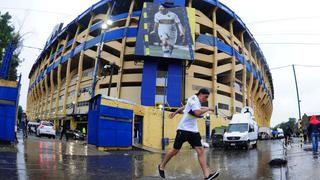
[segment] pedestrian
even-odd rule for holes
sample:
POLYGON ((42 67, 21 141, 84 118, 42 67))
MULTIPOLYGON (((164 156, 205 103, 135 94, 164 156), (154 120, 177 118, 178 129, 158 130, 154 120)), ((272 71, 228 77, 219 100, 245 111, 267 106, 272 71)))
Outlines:
POLYGON ((308 132, 307 128, 303 128, 303 134, 304 144, 308 143, 307 142, 307 138, 308 132))
POLYGON ((82 133, 85 137, 86 133, 86 130, 84 126, 82 129, 82 133))
POLYGON ((18 143, 17 133, 18 129, 18 127, 16 123, 15 125, 15 134, 14 132, 15 138, 15 143, 18 143))
POLYGON ((311 133, 312 139, 312 144, 313 154, 317 154, 318 150, 318 139, 320 126, 320 122, 317 119, 315 115, 314 114, 311 118, 311 119, 309 123, 309 128, 311 133))
POLYGON ((201 137, 198 130, 197 122, 197 118, 201 117, 205 113, 209 111, 214 111, 214 109, 206 107, 201 107, 201 103, 204 103, 208 101, 209 94, 210 94, 208 90, 204 88, 201 88, 198 93, 188 98, 187 104, 183 107, 180 108, 173 113, 170 114, 169 117, 172 118, 178 113, 182 113, 183 111, 183 116, 178 126, 173 148, 167 152, 162 162, 158 166, 159 175, 163 178, 165 178, 165 168, 170 159, 176 155, 177 155, 182 146, 184 142, 188 141, 189 144, 194 148, 198 155, 198 160, 202 170, 205 179, 215 179, 219 174, 218 170, 210 174, 206 162, 205 156, 204 149, 201 142, 201 137))
POLYGON ((24 130, 25 134, 25 137, 28 138, 28 125, 29 121, 26 117, 24 130))
POLYGON ((289 141, 291 137, 291 136, 293 133, 293 132, 289 124, 284 128, 284 132, 285 146, 287 146, 288 145, 290 141, 289 141))
POLYGON ((66 141, 68 141, 67 130, 67 124, 68 123, 64 122, 63 123, 61 134, 60 139, 61 141, 63 137, 64 134, 66 138, 66 141))

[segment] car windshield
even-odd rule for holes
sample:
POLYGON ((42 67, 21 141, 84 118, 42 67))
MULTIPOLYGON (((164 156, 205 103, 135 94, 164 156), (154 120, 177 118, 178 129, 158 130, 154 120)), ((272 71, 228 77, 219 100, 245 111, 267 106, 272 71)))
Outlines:
POLYGON ((53 126, 53 124, 49 122, 42 122, 42 125, 47 126, 53 126))
POLYGON ((244 132, 248 131, 248 124, 246 123, 242 123, 238 124, 229 124, 228 131, 229 132, 244 132))

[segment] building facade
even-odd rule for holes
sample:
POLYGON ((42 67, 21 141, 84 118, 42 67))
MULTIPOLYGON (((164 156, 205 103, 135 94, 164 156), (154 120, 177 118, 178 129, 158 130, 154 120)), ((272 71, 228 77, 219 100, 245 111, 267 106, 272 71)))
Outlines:
MULTIPOLYGON (((270 70, 262 51, 250 32, 240 18, 231 10, 220 2, 213 0, 177 0, 168 2, 163 0, 146 1, 138 0, 103 0, 89 8, 63 28, 59 24, 31 69, 29 76, 30 80, 27 103, 27 115, 29 119, 45 119, 50 120, 71 119, 71 128, 79 128, 87 123, 87 117, 89 101, 93 96, 100 94, 130 101, 142 106, 157 107, 160 103, 172 108, 181 106, 188 97, 194 94, 202 87, 208 88, 212 92, 207 105, 216 109, 216 117, 228 118, 246 106, 252 107, 255 112, 255 117, 259 126, 269 127, 273 106, 274 91, 270 70), (187 41, 194 43, 189 48, 190 55, 188 60, 182 58, 162 57, 152 56, 148 50, 145 55, 137 54, 137 48, 141 48, 137 42, 141 40, 140 27, 150 33, 144 37, 144 42, 149 40, 152 36, 150 25, 141 23, 143 18, 147 18, 146 7, 153 3, 157 4, 166 3, 164 7, 181 7, 193 10, 194 17, 188 19, 195 23, 183 24, 184 31, 195 31, 187 41), (100 25, 111 20, 108 27, 102 29, 100 25)), ((172 47, 173 53, 184 48, 185 40, 179 40, 178 33, 176 45, 172 47)), ((158 39, 158 43, 152 44, 164 48, 163 43, 158 39)), ((180 22, 186 22, 181 17, 180 22)))

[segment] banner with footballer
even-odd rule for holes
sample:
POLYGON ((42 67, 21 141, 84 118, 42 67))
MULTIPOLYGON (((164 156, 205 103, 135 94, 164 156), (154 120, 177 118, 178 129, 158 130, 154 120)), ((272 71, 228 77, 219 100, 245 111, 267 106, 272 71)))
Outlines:
POLYGON ((194 53, 195 31, 195 9, 191 8, 181 7, 168 7, 164 4, 148 3, 144 3, 142 12, 141 14, 138 32, 136 44, 136 49, 135 54, 139 56, 149 56, 169 58, 183 59, 190 60, 194 60, 194 53))

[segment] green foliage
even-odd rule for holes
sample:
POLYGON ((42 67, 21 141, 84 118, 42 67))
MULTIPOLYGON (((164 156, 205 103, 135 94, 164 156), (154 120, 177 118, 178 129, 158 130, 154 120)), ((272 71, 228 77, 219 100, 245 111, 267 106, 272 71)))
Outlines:
POLYGON ((272 129, 275 130, 278 128, 285 129, 287 128, 287 125, 288 127, 289 125, 292 130, 296 129, 296 125, 297 121, 296 118, 288 118, 290 119, 286 122, 283 122, 277 125, 272 129))
POLYGON ((16 49, 13 55, 10 66, 9 73, 9 80, 16 80, 17 78, 17 68, 19 65, 21 61, 18 56, 19 56, 21 50, 22 42, 22 38, 19 33, 20 32, 15 32, 15 28, 11 24, 11 19, 12 19, 11 15, 7 12, 3 14, 0 11, 0 61, 2 61, 5 52, 4 52, 7 46, 10 42, 12 42, 16 45, 16 49))
POLYGON ((18 119, 21 120, 21 115, 22 117, 23 110, 22 106, 19 105, 18 110, 18 119))

